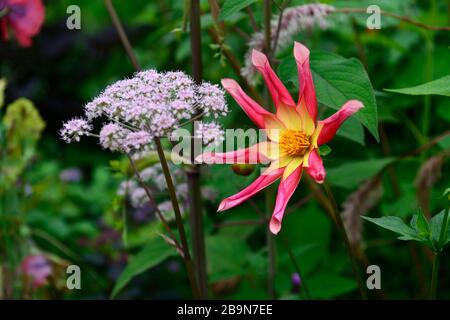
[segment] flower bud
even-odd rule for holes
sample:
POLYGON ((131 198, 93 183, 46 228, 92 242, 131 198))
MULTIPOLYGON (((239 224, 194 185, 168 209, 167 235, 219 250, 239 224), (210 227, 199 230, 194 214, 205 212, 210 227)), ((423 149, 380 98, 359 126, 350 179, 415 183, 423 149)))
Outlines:
POLYGON ((237 175, 246 176, 247 176, 254 172, 255 168, 255 165, 251 164, 234 164, 232 165, 232 169, 237 175))

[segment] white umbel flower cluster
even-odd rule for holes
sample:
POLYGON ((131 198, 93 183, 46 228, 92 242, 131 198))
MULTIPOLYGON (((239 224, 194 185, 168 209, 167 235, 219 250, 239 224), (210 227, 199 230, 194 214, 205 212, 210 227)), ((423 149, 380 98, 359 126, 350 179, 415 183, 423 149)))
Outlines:
POLYGON ((151 143, 155 137, 170 137, 173 131, 197 115, 202 111, 204 117, 216 119, 227 115, 228 108, 223 90, 219 86, 205 82, 198 86, 189 76, 180 71, 170 72, 158 72, 154 69, 134 74, 133 78, 121 80, 109 86, 97 97, 85 106, 85 119, 80 118, 71 120, 64 124, 61 135, 66 142, 78 142, 83 135, 88 135, 92 128, 91 122, 95 119, 100 118, 108 120, 102 125, 99 135, 99 141, 102 147, 109 150, 130 153, 143 151, 151 147, 151 143))

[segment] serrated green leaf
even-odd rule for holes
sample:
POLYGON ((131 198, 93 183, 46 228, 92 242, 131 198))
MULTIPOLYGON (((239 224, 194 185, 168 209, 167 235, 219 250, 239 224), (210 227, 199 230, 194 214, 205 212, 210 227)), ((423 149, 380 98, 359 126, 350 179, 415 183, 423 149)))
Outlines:
POLYGON ((115 297, 134 277, 157 265, 169 257, 177 254, 176 250, 170 246, 160 237, 156 237, 150 241, 143 250, 133 257, 119 277, 112 291, 111 297, 115 297))
POLYGON ((377 218, 373 218, 362 216, 363 219, 371 222, 383 228, 395 232, 401 236, 397 239, 404 240, 411 240, 422 241, 423 239, 419 236, 415 230, 406 224, 405 224, 403 220, 398 217, 394 216, 389 216, 377 218))
POLYGON ((398 89, 384 89, 385 91, 403 94, 410 95, 437 95, 450 96, 450 75, 419 85, 413 87, 398 89))
POLYGON ((416 230, 420 237, 427 238, 430 236, 430 230, 428 222, 423 213, 422 210, 419 210, 419 213, 415 214, 412 219, 411 222, 412 227, 416 230))
MULTIPOLYGON (((316 51, 311 54, 311 66, 318 102, 337 111, 347 101, 353 99, 359 100, 364 104, 364 108, 359 111, 355 116, 371 133, 379 142, 377 106, 373 88, 368 76, 363 66, 360 61, 354 58, 347 59, 341 56, 332 53, 316 51)), ((282 61, 278 69, 278 73, 281 78, 286 81, 291 81, 298 89, 297 76, 297 70, 294 59, 291 56, 282 61)))
POLYGON ((353 162, 347 162, 340 166, 333 168, 327 170, 328 179, 327 180, 333 185, 345 188, 356 188, 359 184, 368 179, 374 176, 380 172, 384 167, 392 162, 395 158, 383 158, 381 159, 377 159, 353 162))
POLYGON ((241 10, 258 1, 259 0, 226 0, 224 4, 221 9, 219 16, 219 19, 223 20, 233 14, 241 10))

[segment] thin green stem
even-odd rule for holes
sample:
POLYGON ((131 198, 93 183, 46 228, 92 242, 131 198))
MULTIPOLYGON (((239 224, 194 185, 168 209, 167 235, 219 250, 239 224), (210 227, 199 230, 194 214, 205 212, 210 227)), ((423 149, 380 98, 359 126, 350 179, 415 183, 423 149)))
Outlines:
POLYGON ((334 221, 344 241, 352 266, 352 270, 354 274, 355 278, 357 282, 360 294, 363 299, 367 299, 366 291, 361 277, 359 265, 358 260, 354 251, 351 245, 343 222, 335 199, 331 190, 327 182, 323 182, 323 186, 326 194, 333 210, 334 217, 334 221))
POLYGON ((439 274, 440 262, 443 249, 443 245, 445 242, 445 238, 447 234, 448 230, 449 217, 450 211, 450 206, 444 215, 443 221, 442 223, 438 246, 435 253, 433 264, 432 274, 430 288, 430 294, 429 298, 432 300, 436 299, 437 286, 438 274, 439 274))
POLYGON ((128 155, 128 160, 129 158, 130 165, 140 185, 144 190, 150 203, 155 209, 156 214, 160 220, 163 226, 166 230, 170 237, 173 241, 177 249, 183 251, 182 245, 178 244, 177 238, 171 229, 167 221, 164 217, 164 216, 159 209, 155 200, 150 190, 144 181, 141 175, 138 170, 134 161, 130 155, 128 155))
POLYGON ((304 277, 302 277, 302 273, 300 272, 300 268, 290 246, 288 241, 286 237, 282 236, 282 239, 289 256, 296 272, 300 277, 301 281, 301 286, 299 294, 300 294, 301 296, 304 291, 306 299, 311 299, 310 291, 309 290, 304 279, 304 277))
POLYGON ((440 262, 442 251, 438 251, 434 256, 432 273, 430 289, 430 299, 435 301, 436 297, 437 281, 438 277, 440 262))
POLYGON ((170 172, 169 168, 160 139, 156 137, 155 139, 155 143, 157 151, 161 164, 161 165, 166 182, 175 215, 175 218, 180 237, 186 267, 193 294, 195 298, 199 298, 200 294, 196 278, 194 273, 193 266, 190 254, 187 240, 180 209, 176 194, 176 192, 170 172))

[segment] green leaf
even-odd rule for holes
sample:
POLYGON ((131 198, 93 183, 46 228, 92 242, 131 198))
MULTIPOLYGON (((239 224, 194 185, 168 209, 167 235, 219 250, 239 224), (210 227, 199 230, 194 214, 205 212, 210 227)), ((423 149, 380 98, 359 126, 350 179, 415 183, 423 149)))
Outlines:
POLYGON ((232 276, 241 275, 246 272, 245 267, 248 257, 249 248, 240 239, 227 234, 222 236, 220 233, 216 235, 207 237, 206 241, 206 247, 208 259, 208 272, 211 281, 216 281, 228 278, 232 276))
POLYGON ((363 161, 351 162, 347 162, 340 166, 333 168, 327 170, 328 179, 331 184, 337 186, 350 189, 355 188, 361 183, 366 180, 374 176, 380 172, 384 167, 392 162, 395 158, 384 158, 380 159, 368 160, 363 161))
POLYGON ((233 14, 245 8, 258 1, 259 0, 226 0, 224 4, 221 9, 220 16, 219 14, 219 19, 223 20, 233 14))
POLYGON ((448 226, 447 228, 447 232, 443 239, 443 243, 440 243, 440 238, 441 232, 444 222, 444 218, 446 210, 442 210, 441 212, 433 216, 430 221, 430 225, 431 239, 437 244, 439 248, 441 248, 446 244, 450 242, 450 229, 448 226))
POLYGON ((4 103, 4 93, 7 83, 6 79, 2 78, 0 78, 0 109, 1 109, 4 103))
POLYGON ((338 130, 337 133, 338 136, 348 139, 357 143, 361 145, 365 145, 364 138, 365 137, 364 133, 364 129, 361 123, 356 118, 352 117, 351 117, 345 121, 338 130))
MULTIPOLYGON (((364 108, 359 111, 355 116, 371 133, 379 142, 377 106, 373 88, 368 76, 363 66, 360 61, 354 58, 347 59, 341 56, 327 52, 317 51, 311 54, 311 66, 318 102, 337 111, 347 101, 353 99, 359 100, 364 104, 364 108)), ((291 81, 298 89, 297 70, 294 59, 290 56, 282 61, 278 69, 278 73, 281 78, 286 81, 291 81)))
POLYGON ((331 153, 332 150, 328 145, 324 144, 319 147, 319 152, 320 156, 324 157, 325 156, 326 156, 331 153))
POLYGON ((383 228, 394 232, 400 235, 397 239, 404 240, 413 240, 422 241, 422 240, 414 229, 404 223, 403 220, 398 217, 394 216, 389 216, 377 218, 373 218, 362 216, 362 218, 375 224, 383 228))
POLYGON ((422 210, 419 210, 419 213, 414 215, 411 221, 411 225, 416 231, 419 235, 420 237, 428 239, 430 235, 430 228, 427 220, 424 215, 422 210))
POLYGON ((403 94, 410 95, 437 95, 450 96, 450 75, 419 85, 412 87, 400 89, 384 89, 385 91, 403 94))
POLYGON ((111 297, 115 297, 118 293, 121 290, 136 276, 157 265, 169 257, 177 254, 176 250, 168 245, 161 237, 156 237, 150 241, 143 250, 133 257, 119 277, 112 291, 111 297))

